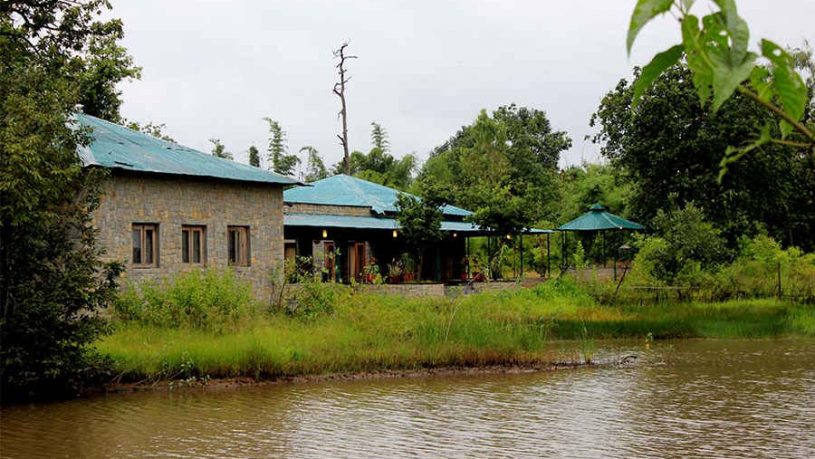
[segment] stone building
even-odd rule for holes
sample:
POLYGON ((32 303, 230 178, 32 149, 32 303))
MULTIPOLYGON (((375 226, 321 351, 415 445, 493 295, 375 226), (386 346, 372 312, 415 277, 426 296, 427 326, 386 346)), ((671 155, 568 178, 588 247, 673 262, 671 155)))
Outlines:
POLYGON ((268 298, 273 273, 282 273, 283 249, 283 188, 299 184, 295 180, 272 172, 220 158, 150 136, 88 115, 77 114, 79 125, 92 128, 92 143, 87 147, 80 147, 79 154, 86 167, 103 167, 111 172, 104 186, 99 209, 94 213, 94 223, 98 230, 98 241, 106 250, 106 258, 124 263, 127 279, 134 281, 165 279, 177 273, 204 268, 232 268, 243 278, 251 282, 256 297, 268 298))
MULTIPOLYGON (((387 278, 391 269, 389 265, 399 264, 409 250, 400 234, 399 225, 396 219, 398 190, 350 176, 339 174, 310 184, 306 187, 288 189, 284 193, 286 258, 290 260, 297 256, 310 257, 315 269, 324 271, 324 277, 343 282, 368 282, 372 270, 387 278)), ((467 264, 467 237, 491 234, 465 221, 471 212, 448 204, 442 208, 443 218, 441 228, 445 235, 444 239, 425 252, 421 275, 422 279, 443 282, 461 281, 469 276, 467 264)), ((408 268, 403 275, 412 275, 408 268)))

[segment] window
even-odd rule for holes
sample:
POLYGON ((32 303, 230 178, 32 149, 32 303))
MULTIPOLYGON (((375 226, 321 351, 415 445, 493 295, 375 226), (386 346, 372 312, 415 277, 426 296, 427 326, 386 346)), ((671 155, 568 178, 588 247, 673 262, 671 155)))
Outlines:
POLYGON ((135 267, 154 267, 158 266, 158 224, 132 224, 132 241, 133 245, 132 254, 132 262, 135 267))
POLYGON ((199 264, 205 264, 206 254, 206 249, 205 226, 182 226, 182 263, 199 264))
POLYGON ((228 226, 228 264, 232 266, 249 266, 250 262, 249 231, 249 227, 245 226, 228 226))

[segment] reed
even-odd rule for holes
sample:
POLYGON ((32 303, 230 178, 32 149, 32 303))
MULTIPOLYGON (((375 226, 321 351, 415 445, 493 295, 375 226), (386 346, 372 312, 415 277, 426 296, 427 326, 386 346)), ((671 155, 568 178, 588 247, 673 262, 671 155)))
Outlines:
POLYGON ((711 337, 721 338, 797 336, 815 337, 815 309, 810 306, 772 300, 744 300, 715 303, 660 304, 651 306, 602 306, 573 283, 552 281, 534 289, 488 293, 450 298, 413 298, 346 292, 339 295, 332 312, 305 320, 296 316, 255 312, 239 321, 240 326, 226 329, 186 326, 174 327, 123 319, 114 324, 114 331, 96 343, 97 350, 111 357, 122 380, 132 381, 200 377, 220 378, 246 376, 260 379, 313 374, 367 372, 400 369, 417 369, 447 366, 526 365, 571 360, 560 345, 552 345, 553 340, 573 340, 586 361, 593 358, 596 340, 652 337, 656 339, 711 337))

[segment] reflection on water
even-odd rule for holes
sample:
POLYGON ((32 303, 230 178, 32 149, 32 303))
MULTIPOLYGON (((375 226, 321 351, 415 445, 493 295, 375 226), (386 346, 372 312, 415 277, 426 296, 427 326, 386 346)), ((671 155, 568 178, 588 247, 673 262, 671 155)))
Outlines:
POLYGON ((52 404, 13 407, 2 410, 2 457, 394 457, 415 456, 442 457, 639 457, 648 456, 671 457, 703 456, 732 457, 815 457, 815 340, 773 340, 739 341, 708 340, 658 343, 649 350, 632 345, 626 347, 642 356, 635 365, 516 375, 484 375, 296 384, 217 391, 194 391, 118 395, 52 404))

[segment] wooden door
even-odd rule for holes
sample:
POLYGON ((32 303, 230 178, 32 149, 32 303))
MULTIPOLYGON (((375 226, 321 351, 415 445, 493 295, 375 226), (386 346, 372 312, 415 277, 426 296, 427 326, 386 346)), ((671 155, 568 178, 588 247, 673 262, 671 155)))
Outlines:
POLYGON ((366 257, 365 242, 355 242, 351 241, 349 244, 349 269, 350 279, 354 279, 358 282, 362 281, 363 273, 366 261, 366 257))

